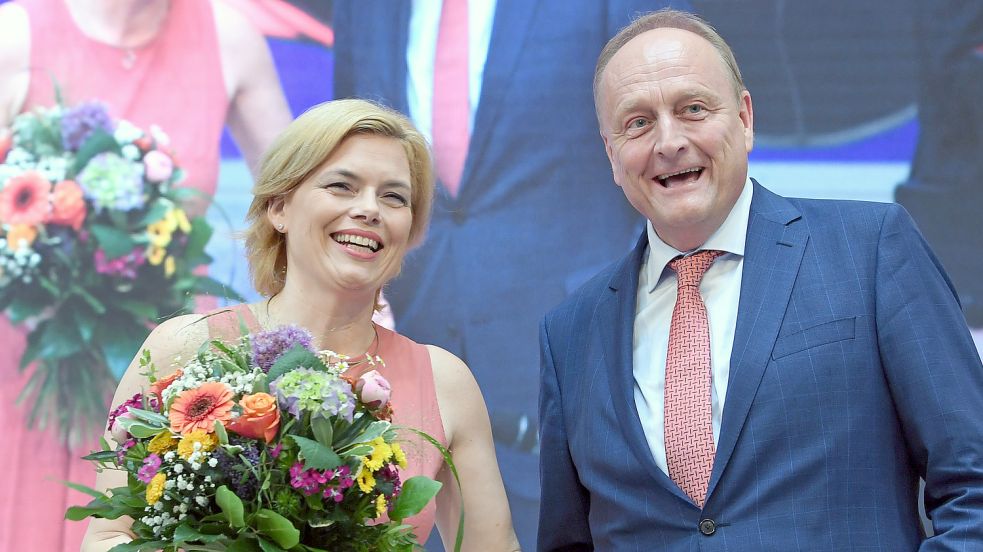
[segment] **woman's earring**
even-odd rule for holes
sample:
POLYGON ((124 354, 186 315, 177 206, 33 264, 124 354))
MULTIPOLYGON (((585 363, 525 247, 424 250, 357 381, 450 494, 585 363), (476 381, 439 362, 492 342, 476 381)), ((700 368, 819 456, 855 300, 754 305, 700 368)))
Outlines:
POLYGON ((279 223, 276 227, 279 232, 283 232, 284 228, 284 224, 283 223, 279 223))

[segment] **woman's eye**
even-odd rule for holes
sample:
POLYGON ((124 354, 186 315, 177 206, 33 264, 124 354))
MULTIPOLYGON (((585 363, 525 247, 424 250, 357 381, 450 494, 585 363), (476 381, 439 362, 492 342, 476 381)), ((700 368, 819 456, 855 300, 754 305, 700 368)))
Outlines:
POLYGON ((344 182, 333 182, 325 185, 324 187, 327 189, 341 191, 346 191, 350 190, 349 184, 344 182))
POLYGON ((396 193, 388 193, 383 196, 383 200, 392 205, 397 206, 407 206, 409 203, 407 199, 403 195, 396 193))

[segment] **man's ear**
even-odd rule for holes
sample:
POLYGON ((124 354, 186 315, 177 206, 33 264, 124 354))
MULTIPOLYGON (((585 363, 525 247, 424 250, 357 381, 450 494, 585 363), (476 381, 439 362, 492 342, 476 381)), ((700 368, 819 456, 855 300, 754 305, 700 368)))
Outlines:
POLYGON ((617 174, 614 169, 615 166, 613 148, 609 139, 602 129, 600 133, 604 146, 612 171, 612 176, 615 184, 621 187, 621 184, 618 179, 617 174))
POLYGON ((746 150, 749 154, 752 151, 754 142, 753 119, 753 108, 750 93, 746 90, 741 92, 740 101, 740 111, 739 115, 744 127, 746 150))

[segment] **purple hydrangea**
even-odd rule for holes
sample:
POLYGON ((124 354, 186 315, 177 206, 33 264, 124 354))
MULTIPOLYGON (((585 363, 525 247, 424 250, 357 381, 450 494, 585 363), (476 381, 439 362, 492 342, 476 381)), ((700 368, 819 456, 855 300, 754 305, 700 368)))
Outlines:
POLYGON ((346 381, 327 372, 304 368, 297 368, 280 376, 269 384, 270 393, 276 397, 280 408, 287 411, 296 418, 301 418, 303 412, 308 412, 315 416, 327 418, 334 416, 341 416, 350 422, 353 418, 356 400, 350 384, 346 381))
POLYGON ((114 132, 114 125, 104 104, 96 101, 83 103, 66 111, 62 116, 60 123, 63 147, 70 151, 77 151, 94 132, 100 129, 110 134, 114 132))
POLYGON ((314 352, 312 345, 312 335, 306 330, 295 325, 289 325, 270 330, 260 332, 252 336, 252 344, 253 362, 265 372, 269 372, 270 369, 281 355, 295 346, 300 345, 314 352))
POLYGON ((128 161, 112 152, 104 152, 93 157, 76 177, 77 182, 82 188, 86 198, 92 202, 97 213, 107 208, 128 211, 144 205, 145 199, 144 169, 142 163, 128 161))

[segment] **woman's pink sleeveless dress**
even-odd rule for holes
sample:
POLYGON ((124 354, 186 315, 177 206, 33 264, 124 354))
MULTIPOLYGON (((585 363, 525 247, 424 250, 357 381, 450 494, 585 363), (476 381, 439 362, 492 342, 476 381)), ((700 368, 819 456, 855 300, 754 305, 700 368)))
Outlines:
MULTIPOLYGON (((409 427, 423 431, 447 446, 435 391, 432 367, 429 352, 426 347, 383 327, 376 325, 378 336, 377 354, 383 359, 385 365, 376 369, 389 381, 392 389, 391 402, 394 410, 393 421, 395 425, 409 427)), ((443 458, 433 446, 414 434, 406 432, 400 435, 400 444, 406 453, 408 468, 400 471, 402 480, 418 475, 424 475, 433 479, 443 465, 443 458)), ((240 317, 251 332, 260 327, 251 310, 246 305, 238 305, 208 318, 210 336, 226 339, 234 339, 240 335, 239 324, 240 317)), ((430 534, 435 522, 435 505, 432 501, 421 513, 404 521, 414 527, 416 535, 422 544, 430 534)))
MULTIPOLYGON (((204 0, 171 0, 171 10, 157 38, 131 53, 87 39, 75 26, 62 0, 18 0, 30 17, 31 69, 29 90, 23 110, 54 104, 53 82, 57 82, 67 103, 72 104, 97 98, 107 104, 113 117, 124 118, 145 129, 154 123, 169 135, 179 165, 187 171, 185 185, 212 194, 217 182, 220 138, 228 106, 211 3, 204 0)), ((17 368, 25 346, 25 333, 0 316, 0 416, 4 430, 0 461, 0 551, 78 551, 87 524, 63 520, 67 506, 88 503, 88 496, 70 490, 60 482, 67 480, 92 485, 95 475, 91 464, 78 458, 96 446, 95 441, 77 450, 69 451, 48 431, 26 430, 26 406, 14 404, 32 369, 20 374, 17 368)))

